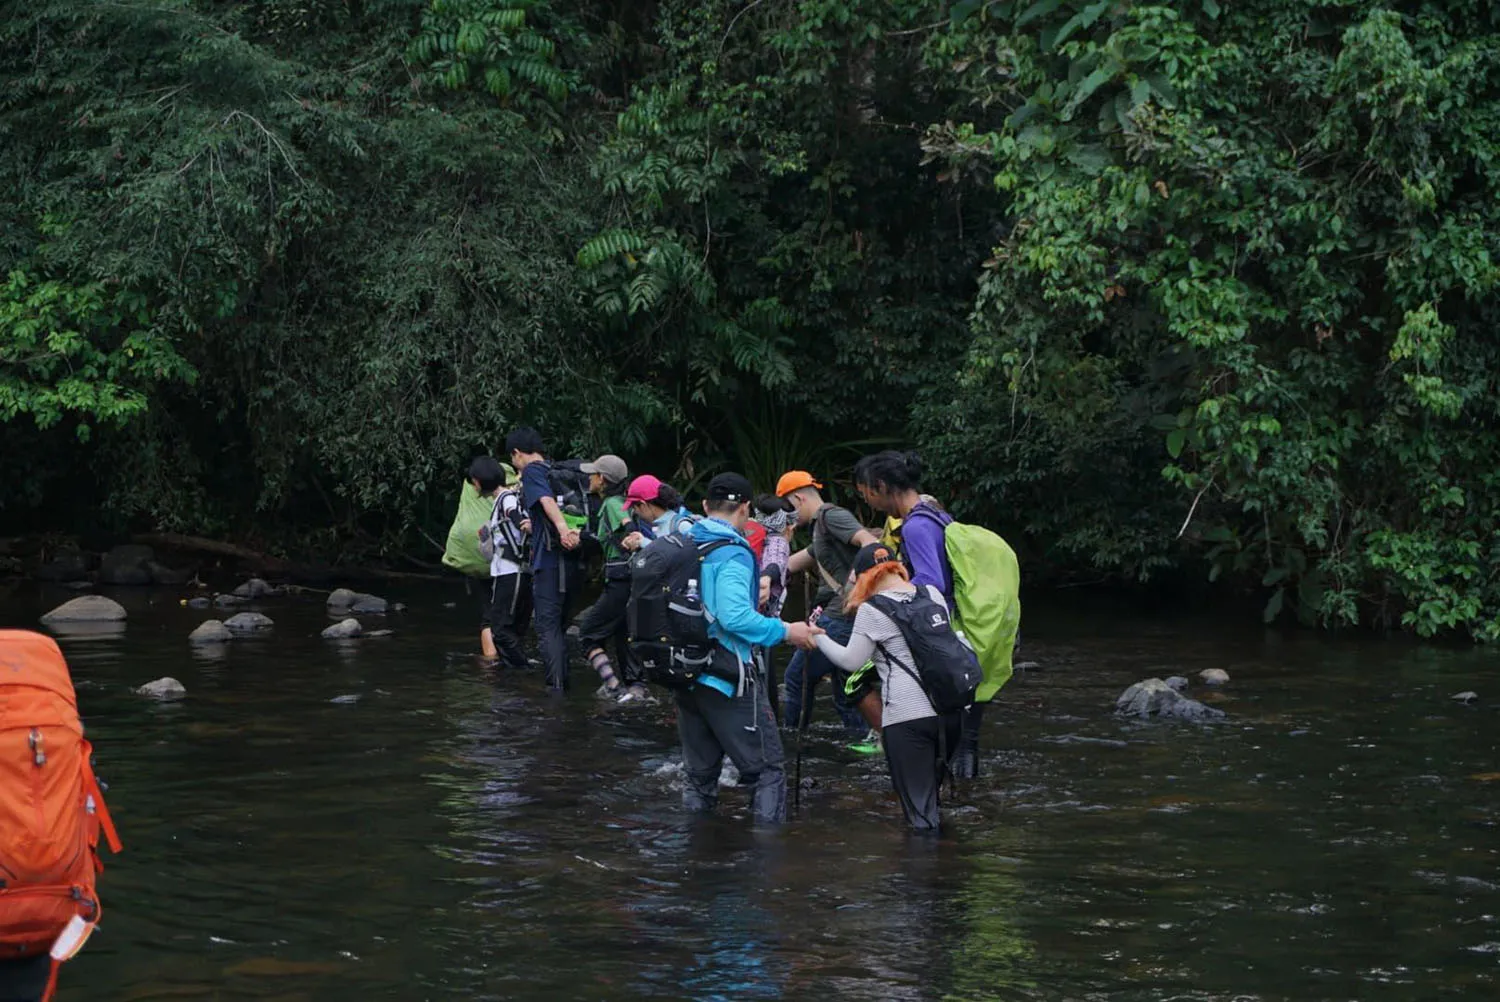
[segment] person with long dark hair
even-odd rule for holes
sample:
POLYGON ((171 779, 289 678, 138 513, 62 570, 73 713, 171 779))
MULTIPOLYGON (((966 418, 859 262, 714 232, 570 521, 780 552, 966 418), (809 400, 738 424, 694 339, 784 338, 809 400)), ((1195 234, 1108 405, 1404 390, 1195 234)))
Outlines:
MULTIPOLYGON (((915 587, 932 586, 941 594, 950 612, 954 607, 954 579, 945 544, 945 531, 953 517, 921 494, 923 464, 917 453, 887 450, 862 458, 855 466, 855 484, 863 499, 877 511, 901 519, 901 558, 915 587)), ((962 737, 952 764, 954 775, 960 778, 975 778, 979 773, 979 733, 986 704, 976 701, 963 715, 962 737)))

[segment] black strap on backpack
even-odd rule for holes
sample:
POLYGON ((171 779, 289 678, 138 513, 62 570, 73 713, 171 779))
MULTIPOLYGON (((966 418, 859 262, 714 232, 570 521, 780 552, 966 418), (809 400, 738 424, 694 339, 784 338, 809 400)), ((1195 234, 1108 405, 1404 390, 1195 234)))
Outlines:
MULTIPOLYGON (((914 627, 910 620, 918 601, 926 597, 919 591, 912 599, 904 603, 883 595, 872 596, 870 600, 899 630, 914 658, 921 649, 928 649, 931 654, 936 648, 914 634, 914 627)), ((939 759, 944 775, 949 774, 947 753, 945 717, 952 712, 962 712, 959 708, 945 708, 935 695, 931 686, 915 665, 909 664, 897 657, 883 644, 877 641, 876 646, 888 663, 898 666, 916 682, 937 716, 939 732, 939 759)), ((945 621, 947 609, 928 599, 927 604, 943 609, 945 621)), ((974 667, 974 684, 977 684, 979 673, 976 660, 974 667)), ((962 641, 954 634, 955 641, 961 645, 962 641)), ((946 623, 951 633, 951 620, 946 623)))

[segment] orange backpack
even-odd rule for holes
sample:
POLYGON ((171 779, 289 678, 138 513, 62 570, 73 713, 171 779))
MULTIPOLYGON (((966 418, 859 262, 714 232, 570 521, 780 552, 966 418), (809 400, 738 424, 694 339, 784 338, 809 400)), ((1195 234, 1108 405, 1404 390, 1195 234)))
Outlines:
POLYGON ((54 640, 30 631, 0 630, 0 956, 23 958, 52 952, 55 966, 82 945, 100 916, 95 877, 103 869, 97 850, 101 828, 113 853, 122 848, 92 770, 91 745, 84 737, 73 687, 64 657, 54 640))

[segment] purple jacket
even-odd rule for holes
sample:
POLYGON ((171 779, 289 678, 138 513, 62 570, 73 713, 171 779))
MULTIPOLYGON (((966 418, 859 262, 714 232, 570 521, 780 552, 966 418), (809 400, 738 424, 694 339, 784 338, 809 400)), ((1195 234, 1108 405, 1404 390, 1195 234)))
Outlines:
POLYGON ((954 593, 951 567, 947 557, 944 537, 945 527, 953 521, 953 517, 923 502, 914 507, 902 522, 901 531, 902 555, 911 577, 911 583, 919 588, 930 584, 941 591, 950 609, 953 607, 954 593))

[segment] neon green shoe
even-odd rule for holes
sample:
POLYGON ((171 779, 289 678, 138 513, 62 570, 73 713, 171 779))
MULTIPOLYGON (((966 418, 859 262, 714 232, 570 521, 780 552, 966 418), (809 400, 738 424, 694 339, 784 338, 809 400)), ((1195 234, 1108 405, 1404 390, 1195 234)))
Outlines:
POLYGON ((882 753, 883 749, 879 732, 872 728, 862 740, 847 745, 850 750, 860 754, 873 755, 882 753))

